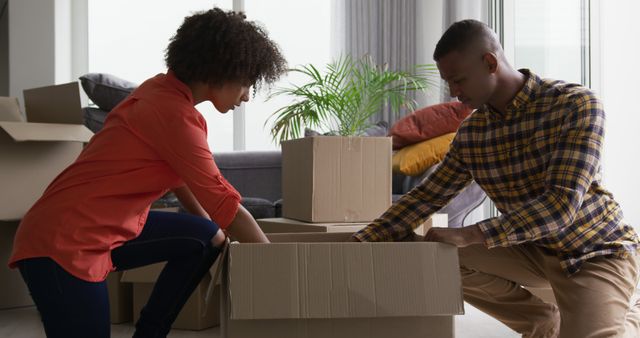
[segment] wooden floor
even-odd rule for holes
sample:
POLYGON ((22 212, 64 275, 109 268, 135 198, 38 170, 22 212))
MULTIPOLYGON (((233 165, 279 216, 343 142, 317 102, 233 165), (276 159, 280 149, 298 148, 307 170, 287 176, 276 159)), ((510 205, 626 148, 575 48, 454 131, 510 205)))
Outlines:
MULTIPOLYGON (((456 317, 456 338, 516 338, 518 335, 500 323, 467 304, 465 304, 466 315, 456 317)), ((32 307, 7 310, 0 310, 0 337, 5 338, 46 338, 40 322, 36 309, 32 307)), ((219 327, 213 328, 201 331, 195 331, 173 330, 168 337, 173 338, 215 338, 220 337, 219 327)), ((132 336, 134 329, 131 323, 127 324, 112 325, 111 338, 127 338, 132 336)))

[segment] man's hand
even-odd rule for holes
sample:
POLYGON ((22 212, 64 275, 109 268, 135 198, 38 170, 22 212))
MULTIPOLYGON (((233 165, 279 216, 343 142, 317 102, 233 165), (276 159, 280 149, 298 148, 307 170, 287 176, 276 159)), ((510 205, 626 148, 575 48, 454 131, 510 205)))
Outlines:
POLYGON ((485 240, 484 235, 477 225, 474 225, 461 228, 431 228, 427 233, 424 239, 425 241, 446 243, 454 245, 457 247, 465 247, 474 244, 482 244, 485 240))
POLYGON ((359 240, 354 236, 353 235, 351 236, 347 239, 347 242, 360 242, 360 240, 359 240))

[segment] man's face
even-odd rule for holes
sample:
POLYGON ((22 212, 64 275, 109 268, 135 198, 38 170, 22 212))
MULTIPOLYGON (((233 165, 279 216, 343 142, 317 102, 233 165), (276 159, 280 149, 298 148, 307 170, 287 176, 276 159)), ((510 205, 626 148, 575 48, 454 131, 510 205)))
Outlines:
POLYGON ((495 89, 495 70, 491 70, 487 63, 486 55, 471 53, 464 54, 457 51, 453 51, 440 58, 437 64, 442 79, 446 81, 448 85, 451 98, 455 97, 467 106, 477 109, 489 101, 495 89))

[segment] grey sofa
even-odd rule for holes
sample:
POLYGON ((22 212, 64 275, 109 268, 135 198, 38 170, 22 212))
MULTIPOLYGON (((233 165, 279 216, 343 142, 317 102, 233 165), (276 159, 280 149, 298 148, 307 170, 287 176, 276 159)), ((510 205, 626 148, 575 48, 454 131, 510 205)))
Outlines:
MULTIPOLYGON (((223 175, 243 196, 242 203, 255 218, 281 217, 282 204, 281 195, 281 151, 247 151, 245 152, 230 152, 214 154, 215 160, 223 175)), ((449 227, 461 227, 466 216, 481 205, 487 196, 475 182, 470 185, 439 212, 448 214, 449 221, 449 227)), ((412 177, 394 174, 392 178, 392 200, 395 201, 418 184, 436 168, 433 167, 420 177, 412 177)))
MULTIPOLYGON (((226 152, 214 154, 215 160, 223 175, 240 193, 243 197, 241 203, 256 218, 262 218, 281 217, 282 204, 281 181, 281 151, 245 151, 243 152, 226 152)), ((449 227, 462 227, 466 216, 482 204, 486 197, 484 193, 476 183, 472 183, 439 212, 448 214, 449 227)), ((392 178, 392 200, 395 201, 418 184, 436 168, 432 168, 419 177, 412 177, 394 174, 392 178)), ((97 108, 88 107, 84 109, 84 122, 92 131, 97 132, 101 129, 108 112, 97 108)), ((179 203, 173 194, 167 194, 153 204, 158 207, 180 207, 179 203)))

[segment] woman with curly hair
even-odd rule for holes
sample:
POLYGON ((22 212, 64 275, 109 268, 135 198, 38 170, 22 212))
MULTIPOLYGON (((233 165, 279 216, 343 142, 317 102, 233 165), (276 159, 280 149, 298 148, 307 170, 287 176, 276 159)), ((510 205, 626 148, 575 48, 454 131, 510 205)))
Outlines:
POLYGON ((240 195, 220 174, 208 146, 206 121, 193 106, 209 100, 223 114, 249 99, 249 88, 274 82, 286 69, 286 63, 278 48, 263 29, 240 13, 228 12, 215 8, 186 18, 166 49, 167 73, 150 78, 110 112, 102 130, 94 136, 76 160, 53 181, 23 219, 15 237, 10 266, 19 268, 40 314, 47 337, 110 337, 110 326, 108 294, 105 280, 110 271, 120 271, 160 262, 166 262, 147 303, 141 311, 134 337, 165 337, 184 304, 219 255, 227 233, 243 242, 268 242, 249 212, 240 205, 240 195), (150 204, 171 189, 190 214, 150 212, 150 204))

